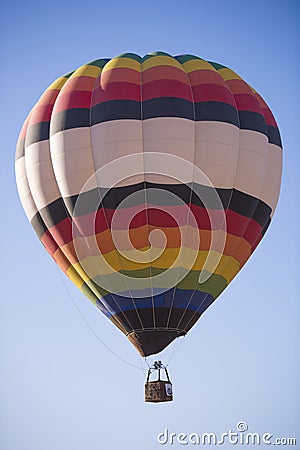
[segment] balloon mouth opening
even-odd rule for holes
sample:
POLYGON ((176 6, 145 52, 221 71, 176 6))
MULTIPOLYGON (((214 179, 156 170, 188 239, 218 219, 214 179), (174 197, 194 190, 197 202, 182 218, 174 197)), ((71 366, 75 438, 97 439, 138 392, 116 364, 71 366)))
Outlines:
POLYGON ((134 346, 142 357, 146 357, 160 352, 166 348, 171 342, 177 338, 186 334, 186 330, 172 329, 145 329, 143 330, 135 330, 129 333, 127 336, 132 345, 134 346))

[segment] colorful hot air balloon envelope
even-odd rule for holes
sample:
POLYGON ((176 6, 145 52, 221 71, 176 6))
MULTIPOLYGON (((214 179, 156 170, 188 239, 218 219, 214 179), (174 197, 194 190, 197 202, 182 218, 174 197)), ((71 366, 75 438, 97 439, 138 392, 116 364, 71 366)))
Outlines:
POLYGON ((25 121, 18 140, 16 156, 16 176, 20 198, 30 223, 46 249, 58 265, 83 293, 125 334, 141 354, 147 356, 161 351, 177 337, 185 335, 236 275, 251 255, 262 238, 273 216, 279 194, 282 166, 282 145, 277 125, 269 108, 257 92, 228 67, 190 55, 173 56, 160 52, 141 57, 130 53, 107 59, 96 60, 56 80, 42 95, 25 121))

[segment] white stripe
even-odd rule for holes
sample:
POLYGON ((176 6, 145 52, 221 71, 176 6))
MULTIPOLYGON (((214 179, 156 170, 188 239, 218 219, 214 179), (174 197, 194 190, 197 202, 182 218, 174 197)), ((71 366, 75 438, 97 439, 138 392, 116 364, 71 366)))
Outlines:
POLYGON ((15 162, 15 167, 17 187, 20 199, 28 220, 31 221, 31 220, 37 212, 37 209, 31 194, 27 178, 26 170, 25 165, 25 158, 24 156, 20 158, 15 162))

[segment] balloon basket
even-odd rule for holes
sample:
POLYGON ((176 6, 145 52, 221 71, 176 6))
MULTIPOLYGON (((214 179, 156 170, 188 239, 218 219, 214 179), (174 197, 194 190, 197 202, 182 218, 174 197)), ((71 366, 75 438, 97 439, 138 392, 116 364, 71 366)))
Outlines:
POLYGON ((169 377, 168 372, 165 366, 159 361, 155 361, 153 366, 149 368, 146 382, 145 383, 145 402, 152 402, 156 403, 163 402, 173 401, 173 391, 172 384, 169 377), (151 375, 154 373, 158 374, 158 379, 150 381, 151 375), (161 379, 161 371, 165 374, 166 379, 161 379))

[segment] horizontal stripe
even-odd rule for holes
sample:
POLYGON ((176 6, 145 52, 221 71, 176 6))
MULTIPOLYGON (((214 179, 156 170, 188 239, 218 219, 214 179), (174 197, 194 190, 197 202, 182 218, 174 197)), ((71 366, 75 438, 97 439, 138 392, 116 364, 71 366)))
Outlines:
POLYGON ((120 101, 127 100, 140 102, 141 94, 141 89, 140 84, 136 84, 126 81, 118 82, 109 83, 104 87, 100 86, 93 91, 93 94, 91 107, 94 107, 99 104, 106 102, 115 100, 120 101))
POLYGON ((110 70, 116 68, 127 68, 139 71, 141 70, 141 66, 139 60, 136 60, 135 58, 123 56, 124 57, 117 57, 113 58, 104 66, 103 71, 110 70))
POLYGON ((25 138, 23 138, 19 137, 16 148, 15 159, 16 161, 21 158, 25 156, 25 138))
POLYGON ((30 120, 30 126, 37 124, 41 122, 48 122, 50 121, 53 108, 53 104, 43 104, 41 105, 37 104, 33 109, 30 120))
POLYGON ((49 131, 50 125, 49 121, 45 122, 42 122, 29 126, 26 134, 25 145, 27 147, 34 143, 43 141, 49 139, 49 131))
POLYGON ((215 101, 213 102, 223 103, 231 105, 236 110, 236 106, 234 98, 232 94, 228 88, 219 84, 209 83, 202 83, 192 87, 193 96, 193 100, 195 103, 202 102, 208 102, 215 101))
MULTIPOLYGON (((139 298, 134 298, 134 299, 114 294, 115 301, 109 296, 103 298, 108 303, 110 310, 114 310, 117 313, 135 309, 135 307, 139 310, 149 308, 169 308, 172 306, 183 310, 187 309, 191 311, 195 311, 198 310, 203 300, 207 298, 211 302, 214 298, 205 292, 197 291, 191 299, 194 290, 184 290, 176 288, 178 289, 173 289, 158 295, 154 295, 153 297, 139 298)), ((142 324, 146 327, 146 324, 142 324)))
MULTIPOLYGON (((77 247, 80 254, 89 255, 79 259, 73 266, 79 274, 82 268, 94 282, 104 286, 106 289, 110 290, 107 286, 111 286, 111 290, 114 290, 123 291, 125 286, 118 287, 117 281, 115 277, 116 271, 128 277, 135 277, 140 278, 151 279, 151 285, 154 287, 165 287, 170 281, 163 282, 163 273, 168 270, 168 281, 172 275, 175 284, 178 279, 179 273, 188 277, 190 272, 195 272, 199 275, 200 271, 204 270, 209 274, 218 275, 222 277, 225 283, 229 283, 240 269, 240 264, 234 257, 223 255, 219 253, 210 251, 195 251, 183 246, 175 249, 165 249, 162 253, 160 257, 149 262, 145 256, 144 262, 139 263, 128 259, 134 257, 137 252, 126 252, 120 253, 116 250, 101 256, 98 249, 89 249, 83 245, 81 250, 77 247), (216 268, 210 265, 205 267, 206 260, 209 256, 221 258, 216 268), (153 269, 157 269, 162 276, 156 280, 152 273, 153 269), (105 277, 106 283, 102 284, 105 277), (94 256, 90 255, 95 252, 94 256)), ((153 248, 152 253, 156 250, 153 248)))
POLYGON ((50 128, 51 135, 66 129, 85 127, 90 126, 90 108, 75 108, 59 112, 56 114, 52 115, 51 122, 51 130, 50 128))
MULTIPOLYGON (((258 200, 250 197, 245 194, 240 196, 238 191, 234 191, 232 198, 233 200, 230 204, 229 209, 225 206, 227 216, 230 211, 241 217, 241 220, 246 219, 252 219, 262 226, 265 222, 266 218, 270 216, 270 208, 258 200), (245 202, 248 196, 249 198, 248 203, 239 205, 239 201, 243 198, 245 202)), ((55 225, 69 216, 65 208, 61 199, 57 200, 41 210, 41 213, 49 225, 55 225)), ((167 222, 169 226, 177 226, 174 220, 168 215, 165 217, 163 212, 155 207, 162 207, 166 212, 169 208, 170 215, 173 207, 173 215, 180 213, 182 207, 177 206, 150 204, 138 203, 144 208, 150 208, 149 213, 149 218, 153 218, 155 222, 159 223, 161 218, 164 223, 167 222), (164 216, 160 217, 161 213, 164 216), (151 212, 152 207, 153 213, 151 212)), ((209 216, 205 207, 198 204, 191 203, 190 210, 196 217, 201 216, 201 222, 197 223, 206 227, 209 223, 209 216)), ((104 208, 99 205, 96 220, 96 224, 100 223, 102 219, 102 215, 105 214, 109 223, 111 220, 116 208, 104 208)), ((93 220, 95 204, 90 207, 94 210, 84 214, 85 211, 80 211, 82 220, 76 220, 86 228, 88 220, 93 220)), ((145 213, 141 213, 134 219, 133 224, 139 226, 138 224, 146 220, 145 213)), ((92 202, 88 195, 82 193, 80 203, 84 203, 82 199, 89 199, 90 203, 92 202)), ((129 213, 125 211, 122 216, 121 209, 118 213, 121 221, 121 217, 129 217, 129 213)), ((216 219, 217 210, 210 210, 210 215, 216 219)), ((182 208, 183 215, 181 220, 185 220, 186 214, 182 208)), ((201 203, 199 198, 197 203, 201 203)), ((85 202, 84 207, 88 206, 85 202)), ((187 204, 190 201, 187 198, 187 204)), ((77 208, 76 213, 79 212, 77 208)), ((178 219, 181 218, 179 214, 178 219)), ((131 212, 134 214, 134 210, 131 212)))
POLYGON ((255 112, 249 111, 239 111, 240 128, 260 132, 265 135, 268 136, 266 124, 263 116, 262 115, 255 112))
POLYGON ((53 113, 54 114, 70 109, 90 108, 91 98, 92 94, 91 91, 83 90, 84 91, 76 90, 65 92, 63 90, 58 98, 54 108, 53 113))
POLYGON ((167 65, 161 65, 159 66, 154 66, 148 69, 144 70, 141 74, 141 81, 143 85, 150 82, 161 80, 171 80, 185 83, 185 84, 189 85, 189 80, 186 73, 178 67, 167 65))
MULTIPOLYGON (((263 228, 252 219, 248 219, 230 210, 226 212, 226 220, 227 232, 235 236, 243 237, 251 244, 256 241, 257 237, 262 236, 263 228)), ((110 210, 105 210, 105 215, 103 210, 98 210, 96 217, 95 224, 91 220, 93 216, 85 216, 80 218, 80 226, 86 236, 91 236, 102 232, 106 230, 110 227, 110 223, 113 216, 114 211, 110 210)), ((48 227, 51 233, 60 246, 64 245, 71 241, 73 238, 77 237, 75 229, 72 230, 72 226, 71 219, 67 218, 54 226, 48 227)), ((32 220, 31 224, 34 228, 37 234, 43 235, 43 228, 38 220, 32 220)), ((201 217, 201 224, 198 224, 200 230, 210 230, 211 228, 209 220, 205 222, 201 217)), ((159 223, 157 226, 155 219, 152 224, 144 215, 144 220, 140 220, 139 227, 143 226, 148 223, 153 226, 159 228, 159 223)), ((194 207, 200 210, 193 213, 197 214, 204 211, 198 207, 194 207)), ((169 225, 164 222, 162 225, 165 227, 169 225)), ((199 223, 200 219, 196 216, 199 223)))
POLYGON ((192 87, 204 84, 211 84, 224 87, 225 88, 230 92, 230 90, 227 85, 223 79, 218 73, 217 71, 213 70, 201 69, 203 70, 195 70, 187 74, 188 76, 189 82, 191 86, 192 87))
MULTIPOLYGON (((141 117, 141 106, 139 102, 128 100, 115 100, 97 105, 92 108, 92 125, 106 121, 124 119, 148 119, 158 117, 176 117, 185 118, 190 120, 203 121, 208 120, 226 122, 239 126, 239 121, 237 112, 234 107, 228 104, 220 102, 200 102, 194 104, 184 99, 166 97, 164 98, 158 98, 147 100, 142 103, 142 113, 143 117, 141 117)), ((72 126, 66 125, 65 128, 76 128, 76 123, 72 126)), ((250 130, 254 126, 252 122, 250 130)), ((80 126, 86 126, 86 123, 80 126)))
POLYGON ((185 81, 159 79, 142 84, 142 96, 143 102, 154 98, 158 98, 171 97, 184 99, 188 101, 193 101, 190 85, 185 81))
POLYGON ((214 69, 212 65, 209 62, 196 57, 195 59, 184 62, 182 65, 186 73, 189 73, 198 70, 210 70, 214 71, 214 69))
POLYGON ((141 65, 143 71, 155 66, 155 67, 159 66, 163 66, 167 65, 175 67, 180 69, 181 67, 177 60, 170 55, 166 54, 164 55, 148 55, 144 57, 141 65))
POLYGON ((75 77, 83 76, 88 76, 92 78, 97 78, 101 72, 102 71, 98 69, 101 68, 99 64, 99 66, 89 65, 91 64, 87 65, 84 65, 80 67, 74 72, 72 73, 76 76, 75 77))
POLYGON ((270 144, 274 144, 280 147, 282 147, 282 143, 280 133, 277 127, 268 125, 267 128, 267 133, 269 141, 270 144))
MULTIPOLYGON (((226 84, 229 88, 235 95, 240 94, 247 94, 251 95, 251 93, 253 97, 256 97, 253 93, 250 86, 244 81, 241 79, 231 79, 226 82, 226 84)), ((219 74, 218 74, 219 76, 221 75, 219 74)))
POLYGON ((179 117, 194 120, 194 110, 193 103, 185 99, 182 99, 170 97, 164 97, 162 98, 155 98, 143 101, 142 104, 142 111, 143 119, 148 119, 158 117, 179 117))
POLYGON ((259 104, 257 100, 253 94, 247 93, 235 94, 234 92, 234 97, 238 111, 249 111, 254 112, 261 115, 262 117, 262 111, 259 104))
MULTIPOLYGON (((79 199, 80 207, 75 211, 83 215, 92 213, 91 205, 100 204, 100 197, 102 200, 101 205, 105 208, 115 210, 120 203, 133 193, 135 193, 134 201, 132 198, 129 206, 135 206, 144 203, 144 189, 158 189, 173 194, 186 204, 191 204, 205 208, 201 198, 210 198, 210 191, 214 189, 219 196, 223 209, 230 207, 231 210, 246 217, 251 217, 262 226, 265 222, 265 218, 270 216, 272 210, 266 203, 256 198, 235 189, 212 188, 193 183, 193 192, 191 193, 191 185, 181 184, 159 184, 147 182, 128 186, 112 188, 108 191, 100 188, 77 195, 64 199, 69 210, 73 211, 75 204, 79 199), (140 190, 141 195, 137 195, 140 190)), ((155 196, 155 204, 158 206, 164 206, 166 202, 166 194, 161 197, 155 196)), ((53 203, 54 211, 62 205, 60 200, 53 203)), ((168 204, 172 205, 170 197, 168 195, 168 204)), ((47 208, 53 208, 51 203, 47 208)), ((151 190, 148 199, 151 199, 151 190)), ((63 216, 59 216, 57 212, 60 221, 63 216)), ((53 211, 52 215, 57 215, 53 211)), ((172 204, 178 204, 178 201, 172 204)))
POLYGON ((80 75, 82 76, 75 76, 71 77, 65 85, 63 89, 64 94, 65 94, 72 91, 85 91, 89 92, 93 91, 93 89, 95 85, 95 77, 93 77, 85 75, 80 75))
MULTIPOLYGON (((87 108, 75 108, 60 112, 52 116, 51 121, 51 134, 67 129, 90 126, 107 121, 125 119, 134 119, 139 120, 160 117, 176 117, 194 120, 194 111, 193 104, 186 100, 166 97, 147 100, 142 103, 142 112, 140 102, 129 100, 113 100, 96 105, 92 108, 90 121, 90 110, 87 108)), ((218 121, 232 124, 244 129, 261 132, 261 133, 268 136, 268 133, 264 119, 262 115, 249 111, 238 111, 229 104, 210 101, 195 103, 195 121, 218 121)), ((30 126, 28 132, 28 141, 27 146, 32 143, 47 139, 49 136, 49 123, 47 122, 30 126)), ((281 141, 278 130, 270 128, 270 142, 280 146, 281 141)))
MULTIPOLYGON (((200 241, 194 239, 195 231, 186 225, 180 230, 177 228, 168 228, 160 226, 159 228, 164 234, 166 238, 166 249, 173 248, 179 248, 183 238, 183 245, 190 249, 206 251, 210 250, 212 235, 211 231, 207 230, 199 230, 200 241)), ((157 228, 147 224, 137 229, 129 230, 129 242, 127 236, 127 230, 123 232, 114 232, 118 239, 118 250, 124 251, 129 250, 133 247, 138 250, 148 250, 149 246, 149 234, 157 228)), ((251 253, 251 245, 245 239, 226 233, 226 242, 223 254, 227 256, 233 256, 241 265, 247 260, 251 253)), ((105 230, 91 237, 85 237, 85 244, 91 248, 97 243, 99 250, 103 255, 112 251, 116 248, 113 240, 111 230, 105 230)), ((81 245, 76 242, 82 238, 75 238, 60 248, 67 256, 71 264, 78 263, 78 258, 73 256, 76 254, 74 245, 81 245)), ((41 239, 49 252, 55 257, 55 253, 59 247, 58 245, 52 238, 49 231, 44 233, 41 239), (48 237, 50 235, 52 240, 48 246, 48 237), (52 241, 56 243, 52 246, 52 241)))
POLYGON ((236 108, 230 105, 225 103, 212 101, 204 102, 195 103, 195 121, 217 121, 229 123, 234 125, 239 126, 239 121, 238 114, 236 108))
POLYGON ((130 331, 142 329, 142 327, 146 329, 156 328, 165 329, 168 322, 168 329, 177 329, 180 322, 179 329, 184 334, 190 329, 203 313, 211 304, 214 300, 209 297, 205 297, 203 304, 200 308, 200 311, 187 310, 179 308, 172 308, 170 321, 169 316, 170 312, 169 308, 157 307, 155 310, 155 325, 153 319, 153 308, 141 308, 138 313, 134 310, 128 310, 110 317, 112 321, 117 320, 121 322, 125 319, 128 322, 124 324, 125 334, 130 333, 130 331))
POLYGON ((125 82, 140 85, 141 79, 141 75, 140 71, 135 70, 127 68, 116 68, 112 69, 103 71, 99 80, 99 84, 102 89, 105 89, 109 84, 119 82, 125 82))
MULTIPOLYGON (((129 100, 113 100, 108 102, 102 103, 92 107, 91 112, 91 126, 100 123, 112 120, 127 119, 134 119, 141 120, 141 106, 140 102, 129 100)), ((76 128, 72 125, 66 128, 76 128)))

